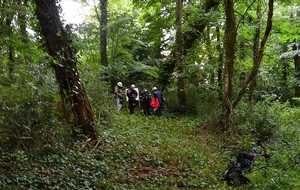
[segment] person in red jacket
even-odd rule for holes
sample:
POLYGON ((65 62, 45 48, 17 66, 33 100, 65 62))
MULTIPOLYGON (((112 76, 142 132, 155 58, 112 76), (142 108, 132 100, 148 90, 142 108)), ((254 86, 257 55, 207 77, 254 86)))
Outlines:
POLYGON ((159 105, 157 108, 156 113, 158 116, 162 116, 162 108, 164 100, 164 98, 162 92, 157 89, 157 87, 154 87, 152 88, 153 92, 153 97, 158 99, 159 105))

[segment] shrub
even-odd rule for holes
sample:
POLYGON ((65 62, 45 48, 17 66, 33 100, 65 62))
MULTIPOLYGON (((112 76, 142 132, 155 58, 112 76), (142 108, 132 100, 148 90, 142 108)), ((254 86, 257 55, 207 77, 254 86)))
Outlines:
POLYGON ((270 100, 263 100, 265 101, 257 102, 254 106, 249 103, 245 103, 241 102, 239 106, 236 109, 234 115, 234 123, 233 127, 238 133, 245 134, 252 134, 255 138, 263 140, 267 140, 274 136, 279 128, 278 123, 279 125, 280 119, 279 117, 283 111, 290 105, 286 104, 283 104, 278 101, 271 102, 270 100))

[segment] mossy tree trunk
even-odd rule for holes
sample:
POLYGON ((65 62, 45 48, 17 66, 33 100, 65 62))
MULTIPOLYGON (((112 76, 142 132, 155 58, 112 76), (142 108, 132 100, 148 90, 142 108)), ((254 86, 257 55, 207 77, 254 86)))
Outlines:
POLYGON ((67 34, 64 29, 61 22, 56 4, 56 0, 35 0, 36 6, 36 14, 38 19, 40 23, 42 33, 45 38, 46 44, 45 44, 49 54, 51 55, 56 62, 51 65, 54 69, 58 83, 59 83, 60 91, 63 101, 66 100, 71 104, 71 108, 73 112, 78 125, 80 126, 84 134, 88 136, 93 140, 97 140, 97 134, 94 127, 94 121, 91 106, 89 102, 82 83, 80 79, 79 74, 77 69, 76 60, 67 41, 67 34))
POLYGON ((225 57, 224 74, 224 96, 223 100, 224 104, 224 109, 225 117, 223 118, 225 122, 224 123, 224 127, 226 128, 230 125, 231 121, 231 116, 233 111, 232 104, 232 95, 233 83, 232 85, 233 74, 234 58, 236 38, 236 25, 234 11, 234 5, 233 0, 225 0, 226 19, 225 46, 225 53, 226 59, 225 57))
POLYGON ((181 112, 186 112, 186 102, 185 81, 184 73, 185 71, 185 66, 183 60, 184 55, 183 52, 183 41, 182 24, 183 8, 183 4, 182 0, 177 0, 176 3, 176 45, 177 49, 176 60, 178 72, 178 77, 177 86, 178 90, 177 94, 181 112))
MULTIPOLYGON (((99 37, 100 43, 100 64, 105 67, 109 66, 108 65, 107 48, 107 25, 108 19, 107 21, 108 13, 107 7, 108 5, 108 1, 106 0, 99 0, 100 14, 96 5, 94 8, 95 12, 97 17, 97 19, 100 24, 100 39, 99 37)), ((106 71, 105 69, 102 73, 103 80, 107 82, 109 82, 109 76, 106 71)), ((112 90, 115 84, 114 83, 110 83, 112 90)))
MULTIPOLYGON (((295 97, 300 97, 300 58, 299 54, 297 54, 294 56, 294 60, 295 74, 295 97)), ((293 50, 295 51, 299 48, 297 44, 296 46, 296 38, 294 41, 293 50)))
MULTIPOLYGON (((260 36, 261 22, 262 18, 261 5, 261 0, 258 0, 257 3, 257 9, 256 13, 257 17, 256 26, 254 37, 253 46, 253 65, 255 65, 257 61, 259 52, 259 46, 260 36)), ((255 101, 255 93, 254 93, 256 85, 256 75, 255 75, 249 86, 249 101, 252 103, 256 102, 255 101)))

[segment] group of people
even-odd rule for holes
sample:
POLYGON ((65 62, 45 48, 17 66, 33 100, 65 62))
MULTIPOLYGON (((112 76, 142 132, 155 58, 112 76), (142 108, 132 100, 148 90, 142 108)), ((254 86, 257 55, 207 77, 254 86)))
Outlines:
MULTIPOLYGON (((134 111, 138 104, 138 97, 142 105, 144 115, 150 115, 151 113, 151 108, 157 114, 155 115, 161 116, 162 114, 162 108, 164 100, 164 98, 162 92, 157 89, 157 87, 153 87, 152 89, 153 93, 153 97, 150 92, 145 87, 139 94, 137 91, 134 84, 133 84, 127 89, 125 94, 127 98, 129 107, 130 114, 134 114, 134 111), (140 95, 139 97, 137 96, 140 95)), ((122 92, 124 92, 123 90, 123 86, 122 82, 118 82, 116 86, 115 87, 115 94, 117 105, 117 112, 120 112, 123 104, 123 96, 122 92)))

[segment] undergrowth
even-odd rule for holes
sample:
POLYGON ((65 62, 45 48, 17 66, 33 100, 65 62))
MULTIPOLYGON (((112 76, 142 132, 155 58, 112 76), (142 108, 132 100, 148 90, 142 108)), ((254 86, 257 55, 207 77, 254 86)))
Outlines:
MULTIPOLYGON (((265 143, 271 154, 270 166, 264 178, 262 169, 246 175, 252 183, 241 187, 233 187, 226 184, 223 179, 229 158, 235 159, 238 150, 251 148, 251 143, 255 139, 251 139, 251 135, 235 135, 229 132, 216 135, 198 127, 201 120, 195 117, 171 117, 166 114, 161 117, 157 117, 153 115, 146 117, 137 111, 133 116, 124 111, 120 114, 111 115, 111 125, 99 125, 100 140, 98 144, 93 145, 83 141, 75 140, 71 143, 55 143, 55 146, 48 146, 49 151, 35 156, 23 150, 11 152, 1 151, 0 158, 0 170, 2 174, 0 178, 0 189, 125 189, 157 189, 161 190, 178 189, 296 189, 300 187, 298 174, 300 170, 300 165, 292 165, 292 153, 300 150, 296 147, 300 137, 296 135, 297 141, 287 138, 290 144, 285 146, 273 138, 265 143)), ((280 134, 281 138, 294 134, 295 132, 299 133, 299 129, 290 126, 281 129, 280 134)), ((266 164, 258 158, 255 169, 266 164)), ((291 114, 283 117, 297 116, 299 112, 289 110, 291 114)), ((287 119, 281 119, 281 122, 289 123, 287 119)))

